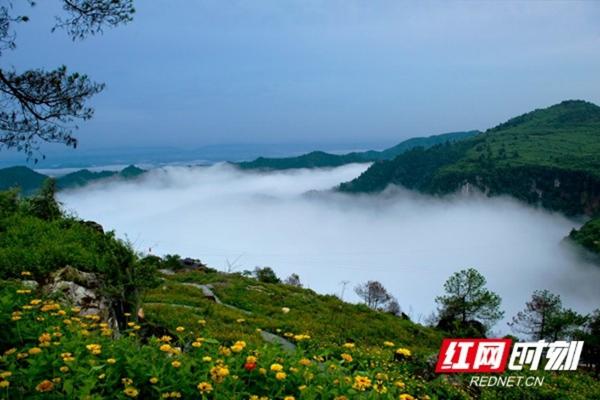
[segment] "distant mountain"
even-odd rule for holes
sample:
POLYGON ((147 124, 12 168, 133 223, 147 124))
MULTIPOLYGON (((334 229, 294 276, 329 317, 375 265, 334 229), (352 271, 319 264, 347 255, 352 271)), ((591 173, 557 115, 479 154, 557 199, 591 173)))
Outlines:
POLYGON ((146 172, 146 171, 135 166, 131 165, 120 171, 106 171, 94 172, 84 169, 62 176, 56 179, 57 187, 59 189, 65 189, 83 186, 94 181, 114 177, 118 177, 127 179, 136 177, 146 172))
POLYGON ((586 214, 591 215, 600 211, 600 106, 580 100, 571 100, 543 109, 538 109, 509 120, 479 135, 462 141, 434 146, 428 149, 419 148, 408 151, 391 160, 377 162, 355 180, 340 185, 339 190, 347 192, 375 192, 383 190, 392 183, 427 193, 443 194, 461 190, 468 191, 476 188, 489 195, 509 194, 524 201, 569 214, 586 214))
MULTIPOLYGON (((61 190, 83 186, 95 181, 111 178, 119 178, 128 179, 136 177, 146 172, 146 171, 135 166, 131 165, 120 171, 106 171, 94 172, 84 169, 56 178, 55 177, 57 189, 61 190)), ((35 193, 42 185, 45 180, 52 177, 37 172, 27 167, 21 166, 0 169, 0 190, 5 190, 10 188, 19 187, 22 193, 27 196, 35 193)))
POLYGON ((481 132, 478 131, 467 131, 463 132, 454 132, 419 138, 412 138, 404 141, 397 145, 382 151, 377 151, 355 152, 340 155, 328 153, 321 151, 316 151, 299 156, 282 158, 270 158, 260 157, 253 161, 236 163, 239 168, 246 169, 282 170, 286 169, 305 168, 335 167, 351 163, 370 162, 391 159, 411 149, 418 147, 428 148, 441 143, 460 141, 475 136, 481 132))
POLYGON ((14 167, 0 169, 0 191, 15 187, 20 187, 22 193, 26 195, 31 194, 39 189, 44 181, 49 177, 39 173, 29 168, 22 166, 16 166, 14 167))

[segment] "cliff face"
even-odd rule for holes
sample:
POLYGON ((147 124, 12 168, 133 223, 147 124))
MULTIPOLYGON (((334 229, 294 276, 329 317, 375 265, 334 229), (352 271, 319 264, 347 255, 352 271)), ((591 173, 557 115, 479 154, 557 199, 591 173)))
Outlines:
POLYGON ((600 212, 600 179, 594 175, 579 171, 568 171, 546 167, 521 167, 489 171, 480 171, 476 173, 448 173, 434 180, 427 191, 437 194, 445 194, 459 191, 467 194, 475 188, 488 196, 503 195, 509 195, 529 204, 537 205, 550 210, 563 212, 567 215, 585 215, 592 216, 600 212))

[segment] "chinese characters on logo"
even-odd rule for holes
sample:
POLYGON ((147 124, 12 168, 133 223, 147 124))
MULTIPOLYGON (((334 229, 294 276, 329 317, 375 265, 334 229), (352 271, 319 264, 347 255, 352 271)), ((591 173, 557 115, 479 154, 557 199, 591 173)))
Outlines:
POLYGON ((522 370, 525 365, 531 370, 538 370, 542 364, 545 370, 575 370, 578 366, 583 346, 583 341, 564 341, 548 342, 544 341, 516 343, 510 352, 512 339, 444 339, 436 367, 436 373, 501 373, 505 371, 508 363, 508 370, 522 370))

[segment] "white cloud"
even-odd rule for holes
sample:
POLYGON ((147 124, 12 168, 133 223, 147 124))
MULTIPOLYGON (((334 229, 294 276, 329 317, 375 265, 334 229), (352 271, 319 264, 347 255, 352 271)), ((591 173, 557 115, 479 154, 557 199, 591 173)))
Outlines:
MULTIPOLYGON (((346 300, 357 300, 352 291, 353 285, 372 279, 380 280, 398 299, 402 307, 416 319, 426 316, 435 308, 434 297, 442 292, 442 284, 452 272, 473 266, 488 278, 489 287, 500 294, 508 317, 521 310, 534 289, 546 288, 561 294, 566 305, 587 313, 600 305, 597 284, 600 280, 600 268, 579 260, 571 248, 560 242, 577 223, 560 215, 534 209, 507 198, 492 198, 451 196, 443 199, 424 196, 398 189, 374 196, 351 196, 333 193, 305 193, 312 190, 324 190, 359 175, 366 165, 352 165, 326 170, 301 170, 271 173, 242 172, 222 164, 210 167, 169 167, 152 171, 139 181, 103 183, 60 194, 60 200, 81 217, 98 221, 107 229, 115 229, 119 237, 128 236, 139 250, 153 249, 156 254, 174 253, 199 258, 219 270, 238 257, 239 270, 268 264, 282 277, 297 272, 306 285, 322 293, 339 293, 341 280, 352 281, 346 292, 346 300)), ((502 322, 496 329, 506 333, 506 325, 502 322)))

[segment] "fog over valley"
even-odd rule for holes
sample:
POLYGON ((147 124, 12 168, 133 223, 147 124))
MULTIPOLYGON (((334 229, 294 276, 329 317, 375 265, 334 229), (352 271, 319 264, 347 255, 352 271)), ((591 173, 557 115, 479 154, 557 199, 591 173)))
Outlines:
POLYGON ((59 198, 65 208, 82 218, 98 221, 108 230, 114 229, 119 237, 129 239, 138 251, 160 255, 176 253, 186 257, 198 258, 213 268, 225 270, 230 266, 239 271, 260 266, 271 266, 282 279, 293 273, 299 274, 304 285, 318 292, 341 294, 343 280, 349 281, 344 294, 344 300, 359 301, 353 290, 357 284, 369 280, 379 280, 398 300, 404 312, 421 323, 435 308, 435 296, 442 294, 444 282, 454 271, 474 266, 487 277, 489 287, 501 295, 506 318, 493 329, 498 332, 510 332, 505 322, 524 306, 534 289, 547 288, 561 295, 566 306, 588 313, 600 300, 596 282, 600 281, 600 268, 582 260, 571 247, 561 242, 570 230, 581 223, 558 214, 532 208, 509 198, 487 198, 476 195, 456 195, 443 198, 424 196, 398 188, 390 188, 383 194, 354 196, 327 191, 332 187, 357 176, 367 168, 368 164, 354 164, 332 169, 296 170, 268 173, 241 171, 223 163, 209 167, 190 167, 172 166, 154 169, 137 180, 99 182, 80 189, 61 192, 59 198))

